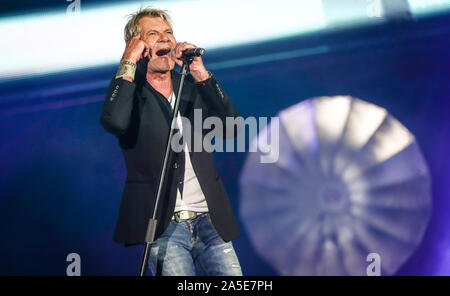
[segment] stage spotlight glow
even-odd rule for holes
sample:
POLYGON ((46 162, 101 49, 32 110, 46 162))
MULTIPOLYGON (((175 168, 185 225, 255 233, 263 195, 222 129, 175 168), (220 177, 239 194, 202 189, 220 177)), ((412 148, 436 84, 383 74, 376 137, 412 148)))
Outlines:
MULTIPOLYGON (((431 203, 430 180, 427 166, 413 135, 383 108, 352 97, 341 96, 315 98, 301 102, 280 112, 279 139, 279 159, 271 164, 260 162, 261 152, 249 153, 240 178, 240 213, 250 239, 257 252, 282 275, 367 275, 368 255, 375 253, 381 258, 381 275, 393 275, 410 256, 421 242, 430 219, 431 203)), ((265 139, 272 129, 268 126, 253 140, 252 145, 260 146, 260 138, 265 139)))
POLYGON ((424 16, 443 12, 450 11, 450 0, 408 0, 410 9, 413 15, 420 17, 420 16, 424 16))
MULTIPOLYGON (((0 20, 0 36, 2 36, 0 50, 0 80, 31 75, 112 64, 117 62, 123 53, 124 43, 122 34, 127 15, 142 7, 150 5, 167 10, 173 18, 176 37, 181 41, 189 41, 200 47, 210 49, 288 37, 343 26, 365 25, 384 21, 382 17, 369 17, 370 7, 382 0, 360 0, 348 2, 342 2, 327 0, 249 0, 244 1, 234 0, 225 1, 213 0, 177 0, 160 3, 153 1, 128 1, 124 4, 113 3, 107 6, 82 5, 79 13, 69 14, 65 10, 11 17, 6 17, 0 20)), ((409 0, 413 15, 422 16, 438 11, 450 9, 450 0, 409 0)))
MULTIPOLYGON (((125 44, 123 40, 123 31, 127 15, 146 5, 140 1, 124 4, 82 8, 79 14, 68 14, 64 11, 38 15, 37 14, 6 18, 0 21, 0 36, 2 36, 2 45, 0 49, 0 78, 9 78, 32 74, 39 74, 57 71, 116 63, 120 60, 125 44)), ((154 6, 167 10, 172 17, 175 34, 179 41, 188 41, 207 49, 286 37, 320 29, 326 26, 320 0, 281 0, 276 2, 265 0, 252 0, 246 1, 232 0, 228 1, 197 0, 193 1, 173 1, 161 3, 147 2, 154 6)))

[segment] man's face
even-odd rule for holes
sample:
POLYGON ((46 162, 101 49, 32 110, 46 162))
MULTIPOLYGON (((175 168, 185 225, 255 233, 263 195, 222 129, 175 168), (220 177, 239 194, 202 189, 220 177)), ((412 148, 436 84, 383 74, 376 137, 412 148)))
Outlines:
POLYGON ((166 21, 159 17, 144 17, 139 21, 141 28, 141 38, 150 48, 148 59, 149 57, 149 61, 147 67, 147 72, 153 73, 155 72, 164 73, 173 69, 175 62, 170 57, 170 50, 174 48, 176 44, 176 41, 171 27, 166 21))

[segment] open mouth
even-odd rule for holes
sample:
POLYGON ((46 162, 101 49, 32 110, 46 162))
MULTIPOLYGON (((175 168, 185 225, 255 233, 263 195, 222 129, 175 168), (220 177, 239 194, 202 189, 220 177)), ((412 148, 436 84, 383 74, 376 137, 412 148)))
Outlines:
POLYGON ((160 56, 165 56, 169 54, 171 50, 170 48, 164 48, 166 49, 161 49, 157 51, 156 50, 156 55, 162 57, 160 56))

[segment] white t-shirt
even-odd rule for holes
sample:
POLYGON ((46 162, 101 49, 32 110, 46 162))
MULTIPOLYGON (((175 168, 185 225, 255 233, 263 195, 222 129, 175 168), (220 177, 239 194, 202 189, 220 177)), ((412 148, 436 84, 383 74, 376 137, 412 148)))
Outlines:
MULTIPOLYGON (((205 197, 199 183, 192 165, 187 144, 185 140, 184 154, 185 152, 185 168, 183 182, 184 182, 182 195, 179 189, 177 189, 177 196, 176 201, 175 212, 183 210, 189 210, 197 212, 208 212, 208 208, 205 197)), ((172 92, 169 98, 169 101, 173 109, 175 102, 176 98, 174 92, 172 92)), ((182 123, 180 114, 178 112, 177 117, 177 125, 182 133, 182 123)))

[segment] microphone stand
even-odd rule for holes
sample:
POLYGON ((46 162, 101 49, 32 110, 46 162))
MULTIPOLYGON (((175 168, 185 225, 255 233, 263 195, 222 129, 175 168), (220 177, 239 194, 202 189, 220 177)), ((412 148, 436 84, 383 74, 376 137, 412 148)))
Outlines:
MULTIPOLYGON (((149 221, 147 228, 145 240, 145 246, 139 276, 144 276, 148 266, 148 262, 151 245, 154 241, 157 224, 156 215, 165 179, 165 178, 169 156, 171 152, 170 147, 174 132, 171 124, 167 141, 166 148, 161 171, 158 185, 158 189, 156 199, 154 206, 152 210, 152 215, 149 221)), ((171 123, 175 121, 177 117, 179 109, 179 104, 183 87, 185 77, 188 69, 194 57, 192 56, 183 59, 183 64, 181 68, 181 78, 178 92, 173 111, 171 123)))

